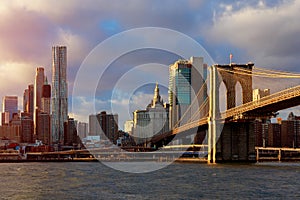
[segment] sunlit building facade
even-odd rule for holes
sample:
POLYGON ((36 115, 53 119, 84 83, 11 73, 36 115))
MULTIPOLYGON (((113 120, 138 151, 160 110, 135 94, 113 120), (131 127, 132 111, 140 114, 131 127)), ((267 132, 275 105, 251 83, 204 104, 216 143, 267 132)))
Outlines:
POLYGON ((23 109, 24 113, 28 114, 31 118, 32 119, 33 119, 34 105, 34 86, 33 84, 29 84, 27 89, 25 89, 23 97, 23 109))
POLYGON ((44 70, 44 68, 42 67, 38 67, 36 70, 35 80, 34 87, 34 113, 33 117, 34 123, 34 134, 37 134, 37 122, 38 114, 41 110, 41 106, 42 92, 45 79, 44 70))
POLYGON ((155 135, 161 134, 167 132, 169 129, 169 104, 164 103, 160 95, 159 90, 158 84, 157 83, 154 91, 154 95, 152 100, 145 110, 136 110, 133 114, 133 135, 135 139, 136 144, 146 146, 148 142, 155 135))

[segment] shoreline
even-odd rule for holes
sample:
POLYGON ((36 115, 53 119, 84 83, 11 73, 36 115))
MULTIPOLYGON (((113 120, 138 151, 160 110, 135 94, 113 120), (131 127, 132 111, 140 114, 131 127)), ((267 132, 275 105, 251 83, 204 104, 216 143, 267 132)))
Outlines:
MULTIPOLYGON (((0 160, 0 164, 3 163, 27 163, 42 162, 40 163, 47 162, 143 162, 147 161, 160 162, 165 162, 186 163, 199 163, 206 164, 207 160, 204 158, 182 158, 174 159, 173 161, 167 160, 151 160, 127 159, 112 159, 110 160, 106 159, 86 158, 75 158, 73 159, 62 159, 58 160, 52 159, 39 160, 15 159, 6 159, 0 160)), ((217 162, 217 164, 228 164, 232 163, 234 164, 239 163, 243 163, 243 164, 247 163, 251 164, 258 163, 300 163, 300 159, 283 159, 280 161, 277 159, 260 159, 260 160, 252 162, 238 161, 217 162)))

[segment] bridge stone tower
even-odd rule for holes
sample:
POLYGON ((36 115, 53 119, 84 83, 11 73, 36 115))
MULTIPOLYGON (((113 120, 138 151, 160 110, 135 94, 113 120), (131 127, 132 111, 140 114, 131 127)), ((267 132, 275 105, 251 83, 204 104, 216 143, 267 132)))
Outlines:
POLYGON ((244 104, 252 101, 252 69, 254 65, 252 62, 247 64, 214 65, 210 67, 210 99, 209 103, 210 107, 209 109, 208 132, 208 163, 215 163, 218 155, 223 160, 230 160, 237 157, 247 161, 249 154, 254 148, 251 141, 254 140, 250 134, 251 128, 249 123, 239 122, 238 123, 230 121, 225 123, 221 121, 221 117, 219 105, 219 89, 222 82, 224 83, 227 91, 227 110, 236 107, 236 84, 239 82, 242 88, 242 100, 244 104), (247 145, 247 149, 245 151, 243 145, 247 145), (240 125, 240 128, 235 127, 240 125), (239 144, 243 142, 243 144, 239 144))
POLYGON ((254 65, 253 63, 249 63, 247 64, 239 64, 219 65, 215 65, 216 68, 220 69, 218 71, 222 79, 217 83, 220 87, 221 82, 223 81, 227 90, 227 109, 233 108, 237 105, 235 103, 236 101, 236 84, 239 82, 242 88, 242 100, 243 104, 247 103, 251 101, 252 101, 252 77, 250 73, 248 72, 252 72, 252 69, 254 65), (247 70, 247 72, 244 71, 247 70))

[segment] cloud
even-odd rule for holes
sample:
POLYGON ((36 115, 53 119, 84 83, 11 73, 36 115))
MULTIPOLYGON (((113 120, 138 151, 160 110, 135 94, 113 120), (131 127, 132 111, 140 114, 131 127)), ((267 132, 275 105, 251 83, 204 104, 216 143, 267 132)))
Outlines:
POLYGON ((14 61, 31 62, 42 63, 45 59, 49 50, 50 46, 50 41, 53 41, 55 38, 55 32, 54 25, 50 23, 46 18, 36 13, 26 11, 22 9, 12 8, 9 12, 5 12, 0 14, 0 49, 1 53, 0 56, 0 62, 4 60, 7 61, 14 61))
MULTIPOLYGON (((28 1, 14 0, 16 1, 3 1, 0 5, 0 57, 1 95, 14 93, 21 97, 28 84, 34 82, 34 74, 36 66, 44 66, 47 76, 51 82, 51 46, 56 45, 66 45, 68 49, 68 71, 69 95, 71 95, 75 77, 80 65, 89 52, 101 42, 112 35, 133 28, 151 26, 169 28, 182 32, 205 43, 206 47, 211 51, 221 51, 218 59, 224 57, 226 49, 234 49, 234 60, 238 60, 238 56, 249 59, 262 66, 278 67, 287 66, 297 66, 300 49, 298 14, 300 3, 296 1, 279 0, 269 1, 256 0, 251 2, 246 0, 233 1, 229 0, 223 1, 184 0, 172 1, 146 0, 142 1, 130 0, 124 1, 88 0, 83 3, 79 0, 65 0, 55 4, 51 1, 32 0, 28 1), (205 37, 211 38, 207 43, 205 37)), ((125 55, 117 59, 109 68, 99 82, 99 88, 102 89, 96 102, 99 109, 109 109, 108 105, 114 103, 121 107, 120 113, 128 113, 128 97, 125 93, 130 93, 143 84, 137 81, 142 80, 146 83, 153 83, 157 81, 167 87, 168 72, 166 66, 166 72, 152 66, 142 69, 135 69, 134 73, 129 73, 131 68, 149 63, 158 63, 167 66, 175 61, 173 55, 168 55, 161 52, 154 53, 148 52, 134 52, 130 55, 125 55), (116 97, 111 98, 112 92, 114 88, 121 89, 123 93, 116 97), (125 80, 120 84, 120 79, 125 80)), ((146 103, 139 109, 144 109, 151 99, 147 100, 148 95, 137 96, 137 104, 146 103)), ((93 96, 74 101, 80 105, 91 106, 93 96)), ((75 116, 86 121, 87 116, 93 112, 81 109, 75 116)), ((117 50, 119 43, 114 48, 108 49, 99 56, 108 57, 117 50)), ((78 87, 86 90, 94 79, 87 77, 86 82, 78 87)), ((124 46, 136 40, 142 40, 144 35, 134 36, 132 41, 124 41, 124 46)), ((176 49, 182 49, 181 43, 177 41, 176 49)), ((158 38, 152 37, 150 42, 155 42, 158 38)), ((77 96, 84 96, 84 91, 77 96)))
POLYGON ((213 26, 208 30, 207 34, 211 41, 218 43, 228 43, 247 52, 251 59, 260 65, 265 65, 274 68, 279 66, 282 68, 294 67, 300 55, 300 42, 299 38, 300 32, 300 25, 298 21, 300 17, 300 1, 285 1, 275 6, 266 6, 261 0, 255 5, 249 5, 237 10, 227 9, 215 18, 213 26))
POLYGON ((16 96, 18 96, 18 108, 23 111, 23 94, 24 90, 28 85, 33 83, 32 78, 35 74, 35 70, 33 70, 32 66, 33 65, 29 63, 8 62, 0 64, 0 93, 2 97, 11 95, 16 96))

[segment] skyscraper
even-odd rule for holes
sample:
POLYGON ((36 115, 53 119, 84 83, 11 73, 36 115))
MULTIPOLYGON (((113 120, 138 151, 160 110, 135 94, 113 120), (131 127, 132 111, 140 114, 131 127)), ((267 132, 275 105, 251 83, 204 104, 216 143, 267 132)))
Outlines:
POLYGON ((33 116, 34 124, 34 133, 37 134, 37 129, 36 131, 37 123, 37 116, 39 111, 40 113, 41 107, 42 92, 45 79, 44 73, 44 69, 43 67, 39 67, 36 69, 36 73, 34 87, 34 112, 33 116))
POLYGON ((109 139, 112 143, 116 144, 116 142, 118 138, 118 114, 108 114, 104 111, 102 111, 102 112, 96 115, 98 123, 100 126, 100 139, 103 140, 109 139))
POLYGON ((32 120, 33 119, 34 105, 34 86, 33 84, 29 84, 27 89, 25 89, 23 97, 23 109, 24 113, 30 114, 28 115, 30 116, 32 120))
POLYGON ((68 120, 68 103, 67 78, 66 74, 67 62, 67 48, 64 46, 53 46, 52 49, 52 142, 57 143, 64 144, 64 122, 68 120))
POLYGON ((42 88, 41 106, 41 112, 43 112, 49 114, 50 114, 50 104, 51 98, 50 100, 51 96, 51 87, 48 83, 47 78, 46 76, 45 82, 42 88))
POLYGON ((4 99, 3 100, 2 105, 3 106, 2 113, 2 125, 7 124, 8 124, 11 119, 12 119, 13 113, 18 113, 18 97, 16 96, 6 96, 2 98, 4 99), (6 113, 8 114, 5 114, 6 113))
POLYGON ((170 114, 169 118, 170 120, 170 129, 172 129, 177 125, 183 125, 194 115, 196 111, 207 96, 206 89, 203 85, 207 75, 207 66, 203 62, 203 57, 191 57, 190 60, 179 60, 177 61, 169 67, 169 92, 170 114), (197 101, 194 100, 197 95, 197 101), (201 87, 200 94, 198 93, 201 87))
POLYGON ((77 128, 78 136, 80 136, 80 138, 84 138, 88 136, 88 123, 82 122, 78 122, 77 128))
POLYGON ((98 121, 97 116, 96 114, 93 114, 89 115, 89 128, 88 135, 94 136, 99 135, 100 135, 101 129, 100 125, 98 121))
POLYGON ((76 125, 76 120, 75 122, 74 118, 69 118, 68 120, 64 122, 64 145, 73 146, 71 145, 78 144, 78 139, 76 125))

